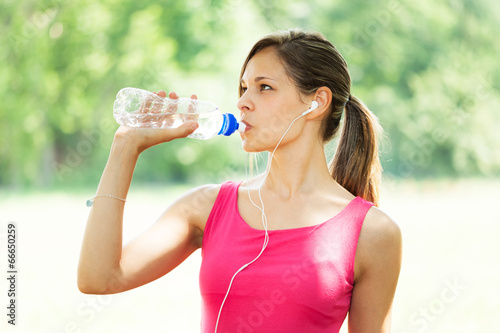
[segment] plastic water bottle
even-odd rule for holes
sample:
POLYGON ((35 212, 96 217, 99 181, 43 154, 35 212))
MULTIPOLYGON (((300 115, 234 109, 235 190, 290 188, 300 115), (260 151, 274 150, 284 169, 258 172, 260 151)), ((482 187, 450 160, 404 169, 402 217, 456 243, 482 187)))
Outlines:
POLYGON ((163 128, 175 128, 187 121, 198 121, 199 127, 187 137, 205 140, 220 135, 228 136, 232 134, 237 130, 241 132, 245 131, 245 124, 238 122, 235 116, 229 113, 222 113, 217 106, 210 102, 186 98, 173 99, 160 97, 152 92, 136 88, 123 88, 118 93, 115 100, 113 110, 114 117, 119 124, 130 127, 163 128))

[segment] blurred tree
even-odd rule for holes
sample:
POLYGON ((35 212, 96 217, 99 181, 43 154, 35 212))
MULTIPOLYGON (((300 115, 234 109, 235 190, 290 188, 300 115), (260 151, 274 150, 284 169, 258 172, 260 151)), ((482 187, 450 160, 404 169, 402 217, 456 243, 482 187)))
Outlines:
MULTIPOLYGON (((216 55, 227 50, 231 44, 217 43, 217 37, 227 34, 227 23, 220 19, 227 5, 223 0, 184 2, 169 0, 151 2, 121 1, 99 1, 93 0, 74 2, 62 0, 35 2, 3 2, 0 9, 2 34, 0 40, 3 46, 0 56, 0 95, 3 101, 0 112, 2 143, 0 154, 0 184, 32 185, 45 185, 66 183, 81 184, 98 179, 114 131, 117 127, 110 112, 113 97, 119 89, 125 86, 134 86, 153 90, 174 88, 178 79, 190 72, 218 72, 224 65, 216 55), (101 165, 89 169, 95 162, 97 156, 101 165)), ((145 180, 159 178, 162 174, 166 180, 185 180, 189 170, 179 170, 189 166, 169 148, 170 154, 162 158, 148 153, 144 167, 150 171, 142 171, 145 180)))
MULTIPOLYGON (((103 167, 116 125, 110 111, 115 94, 121 87, 134 86, 152 90, 183 89, 183 95, 203 90, 205 98, 218 98, 226 109, 234 104, 238 71, 248 49, 263 31, 300 27, 323 32, 339 49, 348 62, 353 82, 353 93, 365 101, 380 119, 389 139, 383 148, 382 160, 385 171, 400 177, 500 175, 500 139, 495 130, 500 124, 498 112, 500 64, 496 60, 500 47, 496 40, 499 30, 500 12, 489 0, 468 1, 462 0, 412 2, 389 0, 374 2, 359 1, 292 1, 237 0, 187 1, 161 0, 154 2, 103 0, 71 1, 61 0, 21 1, 6 0, 0 3, 0 149, 0 185, 33 186, 96 184, 103 167)), ((139 181, 165 181, 197 179, 204 173, 209 180, 219 174, 221 168, 242 168, 243 160, 236 140, 230 138, 206 142, 183 140, 146 152, 139 162, 135 179, 139 181)))
POLYGON ((320 31, 337 46, 348 62, 353 82, 353 93, 365 101, 380 119, 388 139, 383 147, 382 160, 385 171, 401 177, 500 175, 500 155, 496 153, 500 147, 500 137, 495 130, 500 124, 500 116, 497 111, 500 103, 498 54, 500 46, 496 41, 499 30, 500 8, 487 0, 473 2, 462 0, 413 2, 389 0, 370 2, 358 0, 346 3, 338 1, 322 1, 314 2, 281 0, 273 2, 257 0, 263 15, 274 28, 301 26, 320 31))

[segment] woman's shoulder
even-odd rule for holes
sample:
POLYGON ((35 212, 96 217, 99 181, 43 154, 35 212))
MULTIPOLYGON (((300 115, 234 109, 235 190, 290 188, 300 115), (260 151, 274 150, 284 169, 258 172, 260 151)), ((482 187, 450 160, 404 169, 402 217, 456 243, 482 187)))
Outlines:
POLYGON ((197 207, 200 208, 211 208, 215 202, 216 199, 223 185, 224 184, 206 184, 198 186, 191 189, 179 198, 178 203, 190 206, 192 207, 185 207, 185 209, 189 209, 191 210, 197 207))
POLYGON ((379 265, 379 266, 390 265, 400 260, 402 249, 402 234, 399 226, 391 217, 376 206, 372 206, 366 215, 359 237, 356 255, 357 266, 363 270, 379 265))
POLYGON ((402 237, 400 227, 389 215, 377 207, 376 206, 372 206, 366 215, 360 235, 360 241, 366 242, 369 245, 374 246, 381 245, 384 243, 400 242, 402 237))
POLYGON ((201 246, 201 241, 206 224, 211 211, 216 201, 218 195, 223 184, 205 184, 192 188, 179 197, 167 209, 167 214, 171 216, 171 218, 177 218, 187 222, 187 223, 195 228, 191 229, 194 230, 197 236, 194 236, 199 246, 201 246))
POLYGON ((178 210, 182 212, 184 215, 188 215, 200 221, 206 221, 219 195, 225 193, 236 190, 241 182, 235 181, 226 181, 226 182, 215 184, 207 184, 194 187, 182 195, 174 204, 178 210))

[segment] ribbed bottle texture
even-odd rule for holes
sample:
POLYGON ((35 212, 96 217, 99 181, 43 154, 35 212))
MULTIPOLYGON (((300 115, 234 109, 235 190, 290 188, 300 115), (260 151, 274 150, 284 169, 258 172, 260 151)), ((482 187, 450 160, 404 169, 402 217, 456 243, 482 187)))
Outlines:
POLYGON ((198 139, 206 140, 218 135, 230 135, 237 130, 244 132, 245 125, 237 122, 234 115, 227 113, 223 114, 216 105, 210 102, 193 99, 184 98, 174 99, 160 97, 153 93, 145 90, 134 88, 123 88, 117 94, 113 109, 113 113, 114 117, 119 124, 130 127, 161 128, 175 128, 187 121, 198 121, 199 127, 191 134, 187 137, 198 139))

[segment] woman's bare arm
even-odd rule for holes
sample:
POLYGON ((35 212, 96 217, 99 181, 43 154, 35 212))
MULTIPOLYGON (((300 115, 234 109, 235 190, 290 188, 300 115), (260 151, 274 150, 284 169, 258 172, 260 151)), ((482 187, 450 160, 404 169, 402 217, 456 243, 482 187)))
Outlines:
MULTIPOLYGON (((175 267, 200 246, 200 241, 205 223, 218 191, 216 186, 205 186, 191 191, 171 205, 154 225, 142 235, 132 241, 123 248, 122 239, 124 205, 123 201, 108 197, 97 197, 90 212, 83 240, 78 269, 78 288, 85 293, 114 293, 134 288, 157 278, 175 267), (189 207, 198 207, 190 210, 189 207)), ((196 128, 196 124, 191 122, 174 129, 163 130, 120 127, 115 135, 108 160, 96 193, 110 195, 120 198, 126 198, 131 182, 134 169, 140 153, 151 146, 187 136, 196 128)), ((172 93, 170 98, 177 98, 172 93)), ((164 92, 158 93, 164 96, 164 92)))
MULTIPOLYGON (((89 215, 82 245, 78 270, 78 288, 85 293, 104 293, 109 290, 109 283, 118 270, 120 265, 122 249, 122 238, 124 202, 113 198, 105 197, 97 197, 94 202, 89 215)), ((110 155, 102 176, 97 193, 111 195, 121 198, 126 198, 130 185, 133 173, 139 154, 136 150, 129 148, 125 137, 116 136, 111 148, 110 155)))
POLYGON ((360 235, 355 262, 355 283, 351 300, 348 323, 349 333, 390 333, 391 309, 401 266, 402 248, 402 239, 399 227, 386 215, 375 207, 372 207, 366 217, 360 235))

